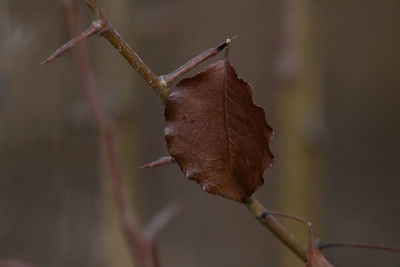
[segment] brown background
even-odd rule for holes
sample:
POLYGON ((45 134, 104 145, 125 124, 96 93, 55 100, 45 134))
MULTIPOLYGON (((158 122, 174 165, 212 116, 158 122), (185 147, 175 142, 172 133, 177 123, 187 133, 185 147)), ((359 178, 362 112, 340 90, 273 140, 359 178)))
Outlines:
MULTIPOLYGON (((100 1, 113 24, 156 73, 167 73, 200 52, 219 43, 226 38, 237 35, 231 50, 231 61, 240 75, 255 87, 255 102, 267 110, 267 119, 276 132, 272 148, 275 155, 275 165, 265 177, 265 185, 254 195, 268 208, 307 217, 314 222, 316 234, 322 241, 350 240, 400 246, 400 179, 400 122, 400 77, 400 2, 396 0, 314 1, 298 1, 305 15, 293 23, 302 29, 298 72, 295 81, 281 77, 280 59, 284 46, 282 42, 282 1, 127 1, 100 1)), ((43 68, 38 64, 68 38, 64 17, 57 1, 0 1, 0 258, 17 258, 42 266, 130 266, 129 259, 120 235, 98 145, 98 137, 81 90, 78 86, 70 53, 43 68)), ((295 258, 241 206, 231 201, 205 194, 194 182, 188 182, 175 165, 140 171, 136 167, 167 154, 163 136, 163 107, 155 94, 103 38, 94 37, 88 42, 108 113, 116 119, 124 175, 137 216, 144 224, 158 210, 177 198, 184 202, 185 210, 160 236, 160 250, 163 266, 304 266, 295 258)), ((400 255, 357 249, 331 249, 325 253, 335 266, 400 266, 400 255)), ((76 2, 88 25, 91 18, 84 1, 76 2)), ((304 237, 304 227, 289 223, 290 227, 304 237)))

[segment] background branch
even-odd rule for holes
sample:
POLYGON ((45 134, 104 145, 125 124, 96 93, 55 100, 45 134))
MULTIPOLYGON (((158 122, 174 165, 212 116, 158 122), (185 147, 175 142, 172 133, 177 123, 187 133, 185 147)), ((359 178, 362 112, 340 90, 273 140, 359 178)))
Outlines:
MULTIPOLYGON (((123 187, 120 163, 118 157, 116 139, 113 124, 104 111, 104 107, 100 97, 99 89, 89 57, 89 53, 85 44, 81 44, 74 51, 73 55, 79 81, 84 91, 92 113, 94 121, 99 131, 106 162, 107 162, 110 174, 110 182, 112 191, 116 206, 123 235, 128 245, 131 256, 136 266, 147 267, 159 265, 159 261, 154 252, 156 250, 155 239, 158 233, 178 214, 179 210, 177 204, 172 205, 161 211, 153 220, 149 226, 152 231, 150 236, 146 231, 141 231, 128 203, 123 187)), ((80 20, 75 8, 72 0, 64 0, 62 2, 67 20, 68 27, 71 37, 75 36, 80 25, 80 20)), ((93 24, 86 31, 71 40, 78 40, 72 41, 63 46, 63 51, 65 52, 80 41, 96 32, 93 24)), ((94 12, 101 18, 102 14, 100 9, 94 9, 94 12)), ((50 58, 46 62, 53 60, 50 58)))
POLYGON ((155 214, 153 218, 149 221, 145 228, 142 231, 142 235, 148 239, 149 240, 155 240, 156 238, 165 227, 180 213, 182 208, 180 204, 181 203, 176 202, 171 204, 162 210, 155 214))

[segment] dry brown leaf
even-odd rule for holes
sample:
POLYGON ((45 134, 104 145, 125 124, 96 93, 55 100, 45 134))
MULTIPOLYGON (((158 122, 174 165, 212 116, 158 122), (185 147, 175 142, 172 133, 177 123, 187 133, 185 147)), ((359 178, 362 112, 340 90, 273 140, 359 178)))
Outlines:
POLYGON ((179 165, 187 177, 196 181, 207 192, 240 202, 245 197, 251 196, 254 191, 263 184, 263 174, 272 164, 273 156, 268 147, 272 137, 272 130, 265 120, 265 113, 263 109, 255 105, 252 100, 252 88, 248 83, 238 78, 236 72, 226 59, 207 66, 205 70, 194 77, 182 80, 171 93, 168 99, 165 112, 166 121, 165 134, 169 152, 179 165))

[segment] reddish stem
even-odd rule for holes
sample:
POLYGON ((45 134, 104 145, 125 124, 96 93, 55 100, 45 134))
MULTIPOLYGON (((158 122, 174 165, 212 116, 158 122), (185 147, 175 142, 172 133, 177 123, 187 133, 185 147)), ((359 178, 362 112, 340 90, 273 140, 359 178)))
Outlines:
MULTIPOLYGON (((129 246, 129 250, 133 260, 135 260, 138 266, 150 266, 146 260, 148 258, 141 248, 143 244, 137 224, 132 215, 124 192, 121 173, 121 169, 117 155, 116 140, 112 124, 104 111, 104 107, 100 97, 99 90, 91 63, 90 63, 88 50, 83 43, 74 50, 74 59, 77 70, 78 77, 84 91, 96 124, 99 130, 101 138, 101 142, 108 166, 110 174, 111 187, 117 208, 121 226, 125 238, 129 246)), ((70 1, 63 1, 65 13, 67 18, 68 26, 71 36, 74 36, 76 30, 79 26, 79 20, 72 2, 70 1)), ((71 40, 76 40, 76 37, 71 40)))
POLYGON ((320 250, 328 248, 337 247, 344 247, 363 248, 369 249, 382 250, 392 252, 400 253, 400 248, 390 247, 391 246, 375 245, 366 243, 350 242, 333 242, 331 243, 327 243, 318 245, 318 247, 320 250))
POLYGON ((168 87, 178 78, 182 75, 209 58, 216 55, 217 54, 225 48, 232 40, 236 39, 236 35, 230 39, 226 39, 226 40, 215 47, 207 50, 203 52, 197 56, 193 58, 181 66, 177 69, 166 75, 164 75, 164 77, 167 87, 168 87))

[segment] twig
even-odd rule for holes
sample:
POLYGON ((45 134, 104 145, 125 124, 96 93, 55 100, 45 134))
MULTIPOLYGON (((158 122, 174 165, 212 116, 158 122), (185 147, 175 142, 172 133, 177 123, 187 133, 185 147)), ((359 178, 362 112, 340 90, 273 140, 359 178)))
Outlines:
MULTIPOLYGON (((117 155, 115 136, 113 128, 104 111, 104 108, 100 98, 98 86, 89 59, 88 51, 84 45, 80 45, 75 51, 74 56, 74 60, 77 67, 77 73, 90 106, 94 120, 99 130, 101 138, 101 142, 109 169, 110 173, 111 185, 112 190, 119 216, 121 227, 125 238, 128 244, 132 259, 136 259, 139 265, 146 266, 143 255, 138 255, 138 248, 141 244, 137 223, 130 212, 123 188, 122 182, 121 171, 117 155)), ((70 35, 74 36, 75 32, 78 27, 77 15, 74 7, 72 1, 65 0, 63 4, 67 19, 70 35)))
MULTIPOLYGON (((258 201, 252 198, 244 198, 244 204, 253 214, 260 222, 263 225, 267 228, 279 239, 292 251, 301 259, 305 262, 307 261, 307 251, 306 247, 299 242, 294 235, 289 232, 276 218, 270 214, 268 212, 258 201)), ((292 218, 296 217, 297 219, 300 217, 292 216, 292 218)), ((283 216, 283 212, 279 214, 283 216)))
POLYGON ((155 240, 156 238, 163 229, 181 212, 182 208, 180 204, 181 203, 176 202, 171 204, 162 210, 157 213, 147 224, 147 225, 142 231, 142 236, 146 237, 146 239, 151 240, 155 240))
POLYGON ((182 206, 177 202, 171 204, 159 212, 148 222, 146 227, 142 231, 142 235, 144 239, 148 240, 149 248, 151 252, 153 267, 160 267, 160 262, 159 257, 158 248, 155 241, 162 230, 174 219, 175 219, 182 209, 182 206))
MULTIPOLYGON (((96 81, 91 63, 89 59, 88 50, 84 45, 80 45, 73 53, 79 79, 81 83, 90 107, 95 122, 99 130, 106 161, 109 167, 111 187, 119 217, 122 231, 128 245, 130 254, 136 266, 145 267, 154 266, 156 263, 154 257, 156 249, 155 240, 159 232, 177 215, 179 211, 176 204, 170 206, 166 209, 159 212, 150 225, 146 229, 151 229, 151 231, 140 231, 138 224, 131 212, 123 187, 120 163, 119 164, 115 134, 112 124, 106 114, 99 94, 99 87, 96 81)), ((68 24, 68 28, 71 36, 74 36, 79 25, 79 18, 73 5, 72 0, 63 0, 63 5, 68 24)), ((78 40, 80 41, 94 33, 93 27, 89 27, 86 31, 73 40, 78 40)), ((68 48, 64 52, 78 42, 63 46, 68 48)))
POLYGON ((194 58, 190 60, 177 69, 170 73, 166 75, 164 75, 164 78, 168 87, 178 78, 185 73, 212 56, 214 56, 224 49, 231 41, 237 38, 235 35, 234 37, 226 39, 225 41, 221 43, 217 46, 213 48, 211 48, 203 52, 194 58))
POLYGON ((310 222, 305 219, 301 217, 289 214, 282 212, 266 210, 261 216, 261 217, 265 217, 268 215, 273 215, 283 217, 297 221, 303 223, 308 227, 311 228, 312 225, 311 222, 310 222))
POLYGON ((159 267, 161 266, 160 263, 158 250, 157 246, 154 245, 150 248, 152 248, 153 266, 155 267, 159 267))
POLYGON ((153 267, 160 267, 160 261, 159 257, 158 248, 155 241, 160 233, 172 220, 176 218, 181 211, 182 207, 179 202, 175 202, 157 213, 142 231, 142 236, 148 240, 149 246, 151 252, 153 267))
POLYGON ((318 247, 320 250, 328 248, 337 247, 344 247, 363 248, 372 249, 400 253, 400 248, 390 247, 391 246, 375 245, 366 243, 348 242, 331 242, 333 243, 329 243, 319 244, 318 247))
POLYGON ((95 17, 95 19, 89 28, 58 49, 48 58, 40 64, 44 64, 49 62, 67 51, 84 39, 98 33, 109 41, 125 59, 143 78, 154 90, 160 97, 164 103, 166 102, 170 92, 169 86, 180 76, 210 57, 214 56, 226 46, 229 42, 235 38, 229 39, 214 48, 209 49, 205 51, 185 64, 169 74, 157 76, 144 62, 121 36, 108 20, 96 0, 87 0, 88 5, 95 17))
POLYGON ((156 92, 163 100, 166 99, 169 93, 169 90, 166 90, 165 82, 152 71, 144 62, 133 50, 129 45, 120 35, 117 31, 108 20, 99 6, 96 0, 88 0, 87 2, 89 6, 96 18, 99 24, 97 24, 102 36, 106 38, 128 62, 144 79, 156 92))

